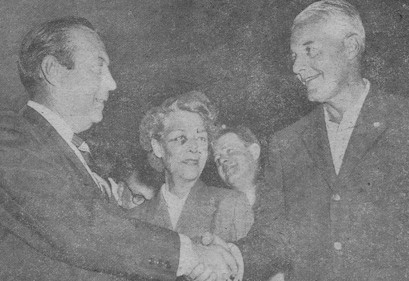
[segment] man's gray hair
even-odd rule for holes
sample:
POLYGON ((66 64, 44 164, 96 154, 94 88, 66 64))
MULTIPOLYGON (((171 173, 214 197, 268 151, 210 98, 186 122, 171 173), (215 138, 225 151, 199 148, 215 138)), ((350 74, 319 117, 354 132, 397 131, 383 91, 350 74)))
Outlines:
POLYGON ((347 36, 353 35, 353 34, 357 35, 361 55, 365 48, 365 31, 358 10, 351 4, 343 0, 324 0, 322 1, 314 2, 297 15, 293 22, 292 31, 298 25, 302 25, 306 21, 312 19, 318 19, 333 23, 339 26, 341 31, 347 36))

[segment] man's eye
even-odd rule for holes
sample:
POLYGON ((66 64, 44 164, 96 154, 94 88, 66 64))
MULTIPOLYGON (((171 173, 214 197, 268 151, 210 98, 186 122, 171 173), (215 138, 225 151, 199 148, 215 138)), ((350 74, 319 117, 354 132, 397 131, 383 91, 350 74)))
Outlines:
POLYGON ((314 57, 318 55, 318 50, 316 48, 310 47, 308 47, 306 48, 307 54, 310 57, 314 57))
POLYGON ((186 137, 182 135, 183 136, 179 136, 172 139, 169 141, 175 142, 179 142, 177 143, 184 144, 187 140, 187 138, 186 137))
POLYGON ((95 73, 100 74, 102 73, 103 66, 98 64, 97 64, 92 67, 92 71, 95 73))

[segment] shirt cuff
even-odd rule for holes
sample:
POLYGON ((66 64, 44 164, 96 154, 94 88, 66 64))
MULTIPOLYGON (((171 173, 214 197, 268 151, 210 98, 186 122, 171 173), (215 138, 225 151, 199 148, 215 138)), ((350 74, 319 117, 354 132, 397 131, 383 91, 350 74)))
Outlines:
POLYGON ((238 247, 235 245, 231 243, 228 244, 228 245, 230 249, 231 253, 236 261, 238 266, 238 271, 235 280, 243 280, 244 270, 244 263, 242 255, 238 247))
POLYGON ((191 272, 198 263, 198 259, 197 255, 194 251, 192 245, 192 241, 186 236, 182 234, 179 234, 180 240, 180 251, 179 264, 177 272, 177 276, 187 275, 191 273, 191 272))

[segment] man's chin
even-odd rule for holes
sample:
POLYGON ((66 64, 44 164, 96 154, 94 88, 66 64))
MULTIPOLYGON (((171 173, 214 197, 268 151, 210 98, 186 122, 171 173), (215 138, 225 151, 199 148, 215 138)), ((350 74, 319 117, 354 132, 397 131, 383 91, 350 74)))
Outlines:
POLYGON ((102 121, 103 117, 102 112, 97 112, 99 113, 95 113, 91 116, 90 120, 91 118, 92 123, 98 123, 102 121))

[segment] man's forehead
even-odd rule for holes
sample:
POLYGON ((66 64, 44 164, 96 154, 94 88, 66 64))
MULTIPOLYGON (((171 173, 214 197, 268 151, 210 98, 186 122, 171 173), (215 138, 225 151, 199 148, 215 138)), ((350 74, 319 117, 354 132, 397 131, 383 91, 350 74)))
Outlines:
POLYGON ((293 27, 291 34, 291 44, 296 45, 303 46, 314 43, 318 39, 330 36, 331 37, 337 37, 342 34, 342 29, 339 24, 339 23, 334 20, 328 19, 318 18, 311 18, 311 20, 307 19, 298 24, 293 27))
POLYGON ((106 52, 105 46, 98 34, 94 31, 85 27, 80 27, 70 30, 70 43, 74 45, 75 48, 95 53, 109 64, 109 58, 106 52))
POLYGON ((241 140, 238 135, 232 132, 230 132, 221 136, 217 139, 215 143, 215 147, 219 149, 223 149, 224 147, 231 146, 244 146, 244 141, 241 140))

